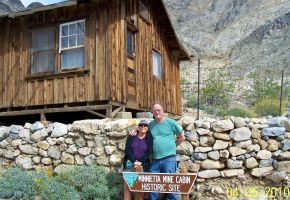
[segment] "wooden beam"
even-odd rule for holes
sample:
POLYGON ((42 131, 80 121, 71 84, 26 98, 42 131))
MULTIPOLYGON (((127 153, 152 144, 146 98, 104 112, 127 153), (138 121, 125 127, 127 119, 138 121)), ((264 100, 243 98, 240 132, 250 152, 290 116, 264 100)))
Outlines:
POLYGON ((120 107, 116 109, 112 112, 112 117, 115 117, 117 114, 118 113, 122 110, 123 110, 123 106, 120 107))
POLYGON ((111 104, 107 106, 106 111, 106 117, 108 118, 112 118, 112 105, 111 104))
POLYGON ((36 109, 28 110, 16 111, 0 112, 0 116, 8 116, 25 115, 35 114, 46 113, 50 113, 69 112, 74 112, 92 110, 105 110, 111 105, 95 105, 93 106, 84 106, 70 107, 52 108, 36 109))
POLYGON ((88 112, 97 116, 104 118, 106 118, 106 116, 100 113, 90 110, 85 110, 88 112))

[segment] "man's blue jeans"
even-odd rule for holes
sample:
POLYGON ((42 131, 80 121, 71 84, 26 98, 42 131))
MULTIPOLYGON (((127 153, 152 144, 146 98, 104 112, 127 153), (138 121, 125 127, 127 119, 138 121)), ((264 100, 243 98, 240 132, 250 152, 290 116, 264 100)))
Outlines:
MULTIPOLYGON (((176 173, 176 156, 174 155, 159 159, 153 159, 149 172, 156 173, 176 173)), ((166 200, 177 200, 176 194, 171 193, 167 193, 169 194, 166 194, 166 200)), ((149 200, 157 200, 158 198, 158 193, 153 193, 152 191, 149 196, 149 200)))

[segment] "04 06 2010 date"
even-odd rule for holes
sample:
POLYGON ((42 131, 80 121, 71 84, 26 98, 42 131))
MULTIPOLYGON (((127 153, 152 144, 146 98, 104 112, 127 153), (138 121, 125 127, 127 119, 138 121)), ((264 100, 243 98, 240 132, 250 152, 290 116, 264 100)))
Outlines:
POLYGON ((236 186, 237 187, 226 187, 226 197, 229 198, 247 198, 252 199, 261 197, 272 198, 280 198, 287 199, 289 196, 290 198, 290 188, 289 186, 277 187, 273 186, 273 187, 250 186, 240 188, 236 186))

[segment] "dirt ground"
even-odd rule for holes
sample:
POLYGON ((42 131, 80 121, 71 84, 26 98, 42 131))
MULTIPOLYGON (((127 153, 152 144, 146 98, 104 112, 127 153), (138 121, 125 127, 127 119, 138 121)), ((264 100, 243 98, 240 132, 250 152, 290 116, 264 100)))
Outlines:
POLYGON ((281 184, 274 184, 272 181, 265 178, 258 179, 253 177, 246 173, 243 177, 225 178, 219 178, 209 179, 203 182, 199 180, 196 181, 194 186, 193 191, 190 195, 190 200, 218 200, 222 199, 239 200, 267 200, 273 199, 280 200, 285 199, 290 200, 290 186, 288 182, 287 186, 281 184))

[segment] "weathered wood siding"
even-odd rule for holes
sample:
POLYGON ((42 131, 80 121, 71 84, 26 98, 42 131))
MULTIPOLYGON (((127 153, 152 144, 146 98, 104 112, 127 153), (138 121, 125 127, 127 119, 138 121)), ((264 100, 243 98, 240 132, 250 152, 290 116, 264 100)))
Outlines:
MULTIPOLYGON (((65 7, 14 18, 0 19, 1 30, 0 35, 0 108, 25 107, 72 103, 106 101, 110 100, 126 104, 128 100, 128 84, 126 38, 127 24, 126 19, 126 9, 125 0, 107 0, 105 1, 92 1, 75 6, 65 7), (44 77, 32 78, 28 77, 30 64, 31 32, 32 28, 40 27, 48 25, 56 25, 56 39, 55 44, 58 48, 58 34, 59 24, 80 19, 86 19, 85 52, 85 67, 87 71, 83 72, 57 74, 44 77)), ((153 102, 158 101, 163 104, 166 112, 177 114, 181 113, 180 107, 181 105, 179 83, 179 60, 171 54, 164 33, 161 29, 154 10, 150 9, 150 23, 146 23, 138 14, 138 0, 130 0, 131 7, 129 11, 137 17, 137 26, 139 30, 136 34, 135 74, 136 80, 136 108, 149 109, 153 102), (152 61, 152 49, 158 50, 162 56, 162 65, 163 81, 153 76, 152 61)), ((60 54, 55 51, 55 59, 56 69, 60 69, 60 54)))
POLYGON ((155 15, 161 14, 150 8, 150 23, 146 23, 141 17, 138 17, 137 24, 139 31, 137 34, 136 43, 137 51, 136 49, 137 69, 137 100, 140 107, 146 108, 150 108, 153 102, 157 101, 162 103, 166 111, 167 112, 175 114, 181 114, 181 101, 180 92, 179 69, 179 61, 171 54, 165 38, 165 33, 161 29, 157 20, 157 16, 155 15), (153 75, 152 60, 152 50, 154 49, 161 53, 162 59, 162 73, 163 79, 161 80, 157 78, 153 75))
MULTIPOLYGON (((109 86, 106 81, 108 72, 106 70, 106 52, 107 28, 108 24, 107 22, 108 14, 106 5, 94 3, 89 4, 81 4, 76 6, 66 7, 56 9, 37 13, 12 19, 2 19, 1 24, 0 51, 0 108, 33 106, 40 105, 96 101, 109 99, 109 86), (85 54, 85 68, 89 71, 86 73, 61 73, 42 78, 29 78, 30 53, 31 43, 31 29, 51 25, 55 25, 56 29, 55 45, 58 46, 58 34, 59 24, 79 19, 86 19, 85 54)), ((55 59, 56 69, 60 69, 60 55, 55 51, 55 59)))

